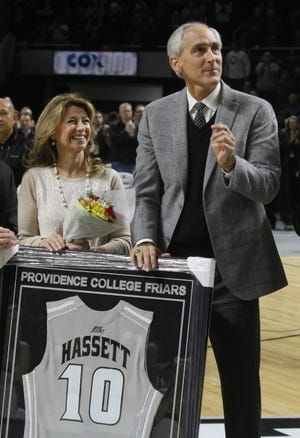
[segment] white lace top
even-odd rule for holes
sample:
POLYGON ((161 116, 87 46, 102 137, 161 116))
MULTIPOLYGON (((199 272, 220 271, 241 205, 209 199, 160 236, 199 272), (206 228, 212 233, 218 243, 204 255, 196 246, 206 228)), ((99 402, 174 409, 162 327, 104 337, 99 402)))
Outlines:
MULTIPOLYGON (((57 233, 62 234, 62 225, 66 212, 63 205, 58 183, 53 167, 35 167, 28 170, 24 175, 19 189, 18 202, 18 230, 20 243, 29 246, 41 246, 42 239, 52 234, 57 233)), ((105 238, 100 239, 98 245, 103 245, 106 252, 119 253, 128 253, 130 248, 131 240, 129 226, 113 233, 105 238)), ((121 178, 117 172, 109 168, 105 168, 99 175, 90 177, 90 187, 94 193, 105 190, 122 189, 123 185, 121 178)), ((60 176, 61 184, 66 202, 70 205, 72 200, 86 194, 86 177, 74 178, 68 178, 60 176)))

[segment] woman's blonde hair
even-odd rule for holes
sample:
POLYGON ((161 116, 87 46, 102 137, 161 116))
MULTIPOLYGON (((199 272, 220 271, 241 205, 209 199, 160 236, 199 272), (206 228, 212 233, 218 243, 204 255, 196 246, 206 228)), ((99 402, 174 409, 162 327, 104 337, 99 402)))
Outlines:
POLYGON ((288 117, 287 117, 284 122, 285 124, 286 129, 290 129, 290 123, 291 121, 295 121, 298 129, 300 128, 300 123, 298 117, 296 115, 292 115, 288 117))
MULTIPOLYGON (((76 93, 66 93, 57 95, 50 100, 43 110, 38 119, 36 125, 35 130, 34 145, 29 154, 28 158, 24 163, 26 167, 50 166, 57 162, 57 150, 55 144, 51 138, 55 133, 58 127, 63 120, 67 111, 70 106, 77 106, 83 108, 86 112, 90 120, 92 126, 95 115, 95 109, 93 105, 90 101, 76 93)), ((91 154, 95 147, 93 129, 92 129, 90 138, 84 152, 84 157, 87 170, 93 174, 98 173, 103 166, 101 159, 92 157, 91 154)))

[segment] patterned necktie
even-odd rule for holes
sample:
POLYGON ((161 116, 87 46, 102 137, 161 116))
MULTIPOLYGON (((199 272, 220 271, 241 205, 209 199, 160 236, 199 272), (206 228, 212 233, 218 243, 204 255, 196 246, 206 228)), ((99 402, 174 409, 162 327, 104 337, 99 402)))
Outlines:
POLYGON ((195 125, 199 128, 202 128, 206 123, 205 116, 204 118, 203 111, 205 107, 206 109, 206 105, 205 104, 201 102, 197 102, 194 106, 195 107, 197 111, 194 120, 195 125))

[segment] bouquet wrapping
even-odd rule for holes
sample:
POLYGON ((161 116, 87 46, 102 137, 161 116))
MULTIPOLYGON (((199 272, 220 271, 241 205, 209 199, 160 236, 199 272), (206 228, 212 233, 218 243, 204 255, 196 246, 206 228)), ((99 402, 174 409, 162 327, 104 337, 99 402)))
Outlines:
POLYGON ((105 191, 95 194, 91 192, 83 196, 76 199, 70 206, 64 220, 63 227, 63 236, 66 242, 70 242, 75 239, 93 239, 106 236, 130 223, 133 217, 135 206, 135 189, 127 189, 125 190, 117 190, 105 191))

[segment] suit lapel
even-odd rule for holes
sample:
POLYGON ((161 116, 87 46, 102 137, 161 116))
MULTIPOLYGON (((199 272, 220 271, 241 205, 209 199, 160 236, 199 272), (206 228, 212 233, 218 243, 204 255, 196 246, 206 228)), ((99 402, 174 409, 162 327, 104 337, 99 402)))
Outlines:
MULTIPOLYGON (((238 108, 239 104, 236 100, 234 95, 231 90, 227 85, 222 82, 220 101, 216 114, 215 123, 221 122, 228 126, 231 130, 238 108)), ((204 179, 204 190, 206 186, 214 169, 217 166, 215 154, 210 146, 208 153, 205 172, 204 179)))
MULTIPOLYGON (((177 174, 184 192, 186 191, 188 175, 188 149, 187 126, 187 103, 186 88, 185 88, 174 95, 171 102, 169 114, 170 116, 170 124, 173 152, 173 159, 176 163, 178 171, 177 174)), ((234 94, 228 86, 222 81, 221 94, 216 116, 215 123, 222 122, 228 126, 231 130, 239 105, 234 94)), ((211 147, 209 147, 204 178, 204 190, 214 169, 217 165, 215 155, 211 147)))

